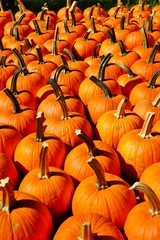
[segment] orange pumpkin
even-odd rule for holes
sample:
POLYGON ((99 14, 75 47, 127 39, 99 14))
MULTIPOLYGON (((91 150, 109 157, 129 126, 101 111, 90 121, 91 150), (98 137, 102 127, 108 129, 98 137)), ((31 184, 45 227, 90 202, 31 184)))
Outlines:
POLYGON ((85 179, 79 184, 74 193, 72 201, 72 211, 75 216, 82 214, 91 213, 96 213, 100 214, 108 219, 110 219, 115 225, 121 229, 123 229, 125 222, 127 216, 130 211, 136 204, 136 198, 134 192, 129 190, 129 184, 120 177, 103 171, 101 166, 95 158, 88 159, 88 164, 94 169, 95 173, 94 175, 89 177, 85 179))
POLYGON ((35 197, 33 195, 18 191, 14 191, 13 187, 8 177, 0 180, 0 190, 1 190, 0 194, 1 202, 2 202, 0 210, 0 223, 1 227, 0 238, 2 239, 5 237, 6 240, 10 240, 13 236, 17 239, 24 239, 29 240, 31 239, 36 240, 37 239, 41 240, 45 239, 48 240, 51 238, 53 230, 53 224, 52 220, 51 215, 45 205, 35 197), (17 228, 13 228, 13 223, 17 223, 17 228), (7 231, 5 230, 7 225, 7 231), (30 221, 27 220, 30 219, 30 221), (28 231, 25 230, 28 229, 28 231))
POLYGON ((73 148, 67 155, 64 164, 64 169, 73 179, 76 185, 89 176, 93 175, 95 173, 94 172, 90 167, 87 162, 88 158, 92 156, 96 157, 97 160, 101 165, 104 171, 107 172, 117 175, 120 175, 120 163, 119 158, 115 150, 110 146, 104 142, 100 140, 93 140, 88 137, 85 133, 78 129, 74 133, 81 138, 84 142, 73 148))
POLYGON ((74 186, 70 176, 61 169, 59 168, 48 166, 47 160, 45 156, 47 152, 48 148, 48 144, 44 142, 41 148, 41 150, 39 158, 39 167, 32 170, 25 176, 21 182, 19 187, 19 191, 25 192, 31 194, 36 197, 44 203, 49 210, 53 218, 58 218, 62 216, 69 210, 72 198, 74 191, 74 186))
POLYGON ((72 216, 68 218, 63 222, 61 224, 55 234, 53 239, 55 240, 59 240, 64 238, 66 240, 77 239, 75 238, 79 237, 83 239, 87 237, 88 239, 93 236, 97 235, 97 238, 109 238, 113 239, 124 240, 124 238, 122 234, 118 228, 110 221, 109 221, 104 217, 102 215, 96 214, 84 214, 86 215, 72 216))
POLYGON ((159 215, 160 209, 160 202, 155 193, 147 184, 140 182, 135 182, 130 188, 130 190, 135 190, 143 192, 145 194, 149 201, 145 201, 138 204, 132 208, 127 217, 124 227, 124 231, 127 238, 129 240, 140 239, 138 240, 153 239, 158 240, 160 237, 159 227, 159 223, 160 213, 159 215))

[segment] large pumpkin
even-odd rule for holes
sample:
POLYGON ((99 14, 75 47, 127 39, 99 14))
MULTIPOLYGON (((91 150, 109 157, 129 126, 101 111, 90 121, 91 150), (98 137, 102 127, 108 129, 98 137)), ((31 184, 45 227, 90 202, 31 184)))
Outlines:
POLYGON ((53 224, 51 216, 48 210, 44 204, 35 197, 33 195, 18 191, 14 191, 8 177, 0 180, 0 198, 4 200, 1 201, 0 212, 0 224, 1 228, 0 235, 0 239, 4 239, 9 240, 13 239, 13 238, 21 240, 25 239, 28 240, 36 240, 37 238, 40 240, 44 240, 44 239, 48 240, 51 238, 53 230, 53 224), (16 227, 12 227, 15 223, 16 227), (7 226, 7 231, 6 229, 7 226))
POLYGON ((95 158, 90 158, 88 162, 95 172, 95 175, 89 177, 83 180, 77 187, 73 196, 72 203, 72 209, 73 215, 77 215, 89 213, 96 213, 100 214, 109 219, 117 226, 122 229, 124 225, 126 218, 129 212, 136 204, 136 198, 134 192, 129 190, 129 184, 120 177, 103 171, 101 166, 95 158))

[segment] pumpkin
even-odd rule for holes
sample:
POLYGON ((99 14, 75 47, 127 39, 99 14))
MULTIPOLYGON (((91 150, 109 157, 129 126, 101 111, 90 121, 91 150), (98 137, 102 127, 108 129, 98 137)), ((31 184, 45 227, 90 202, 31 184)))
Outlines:
POLYGON ((72 49, 73 52, 76 58, 80 60, 84 60, 87 57, 92 55, 93 48, 97 45, 98 41, 89 37, 89 36, 91 32, 91 31, 89 28, 84 35, 83 37, 76 38, 76 39, 73 44, 72 49))
MULTIPOLYGON (((159 199, 160 199, 159 182, 160 178, 159 180, 160 163, 160 162, 159 162, 152 164, 152 165, 145 169, 141 176, 139 181, 146 184, 154 191, 158 198, 159 199)), ((144 199, 147 201, 148 200, 146 196, 146 195, 142 194, 144 195, 143 198, 144 199)))
POLYGON ((153 76, 155 72, 159 70, 160 64, 160 62, 154 61, 157 49, 159 47, 159 43, 157 42, 155 42, 155 44, 147 60, 143 59, 139 59, 132 64, 131 69, 134 73, 140 75, 147 81, 149 81, 152 76, 153 76))
POLYGON ((25 176, 21 182, 19 187, 19 191, 25 192, 31 194, 39 199, 46 205, 54 219, 63 216, 69 209, 74 191, 74 186, 70 176, 61 169, 54 167, 48 166, 47 160, 46 157, 45 158, 48 148, 48 144, 44 142, 41 148, 41 150, 39 160, 39 167, 32 170, 25 176))
POLYGON ((34 45, 38 45, 42 46, 46 41, 52 38, 52 34, 48 32, 42 32, 40 28, 37 20, 36 19, 32 19, 35 29, 34 30, 36 31, 34 31, 29 34, 28 34, 27 38, 30 39, 28 40, 34 43, 34 45))
POLYGON ((140 101, 134 106, 133 111, 137 114, 143 119, 147 118, 146 117, 146 115, 148 111, 153 112, 155 112, 155 118, 154 116, 153 126, 160 118, 160 110, 159 106, 160 98, 160 92, 155 98, 153 101, 149 100, 144 100, 140 101))
POLYGON ((140 191, 144 193, 148 199, 148 201, 145 201, 138 204, 132 208, 127 217, 124 227, 124 231, 127 238, 129 240, 139 239, 140 240, 146 239, 150 240, 153 239, 158 240, 160 236, 159 227, 159 220, 160 202, 155 193, 147 184, 140 182, 135 182, 130 188, 130 190, 135 190, 140 191))
POLYGON ((119 141, 117 148, 117 151, 121 160, 122 166, 122 174, 127 178, 133 180, 139 179, 145 169, 154 163, 160 161, 160 156, 158 150, 159 150, 160 138, 159 134, 152 134, 152 126, 155 113, 151 112, 147 112, 146 118, 141 129, 135 129, 131 130, 123 135, 119 141), (147 147, 147 152, 146 150, 147 147))
MULTIPOLYGON (((57 81, 58 85, 65 85, 69 87, 69 88, 73 93, 76 97, 78 94, 78 90, 80 85, 83 81, 85 78, 85 76, 83 72, 76 69, 71 69, 67 64, 67 62, 64 56, 62 56, 62 61, 64 62, 60 65, 65 65, 62 72, 61 70, 58 76, 58 80, 57 81)), ((56 70, 55 70, 51 72, 51 79, 54 74, 55 74, 56 70)))
POLYGON ((87 163, 92 167, 95 172, 93 176, 88 177, 81 182, 77 187, 74 193, 72 201, 72 211, 75 216, 82 214, 91 213, 95 213, 100 214, 113 222, 118 228, 123 229, 126 218, 131 209, 136 205, 136 199, 134 191, 129 191, 129 184, 120 177, 109 173, 104 172, 99 162, 94 158, 90 158, 87 163))
MULTIPOLYGON (((119 103, 125 96, 124 96, 121 94, 113 94, 110 90, 108 86, 101 81, 100 81, 96 78, 93 76, 90 77, 90 78, 96 85, 100 87, 103 92, 103 95, 97 95, 97 98, 96 96, 89 101, 87 106, 86 107, 86 114, 88 118, 94 124, 96 124, 100 116, 101 116, 107 111, 116 109, 119 103)), ((130 102, 128 100, 126 108, 129 109, 133 108, 132 107, 130 102)))
POLYGON ((25 17, 22 22, 26 24, 27 24, 33 19, 36 17, 36 14, 32 11, 26 8, 24 4, 21 0, 17 0, 19 9, 20 10, 16 12, 15 15, 16 21, 22 13, 25 13, 26 14, 25 17))
POLYGON ((0 85, 0 89, 3 89, 5 86, 8 79, 13 75, 17 68, 18 67, 13 64, 6 63, 6 60, 7 56, 5 55, 3 55, 1 59, 0 66, 0 72, 1 78, 0 85))
POLYGON ((130 97, 130 94, 133 88, 140 83, 146 82, 145 81, 145 79, 141 76, 134 73, 133 72, 131 69, 124 64, 122 63, 117 63, 117 65, 124 69, 127 72, 118 77, 117 81, 121 87, 122 93, 124 95, 128 98, 130 97))
POLYGON ((115 239, 124 240, 123 236, 119 229, 110 221, 109 221, 104 217, 102 215, 96 214, 86 214, 82 215, 76 216, 71 216, 64 221, 59 227, 54 236, 53 240, 59 240, 64 238, 66 240, 75 239, 80 236, 80 239, 92 239, 92 236, 97 236, 97 238, 110 238, 114 240, 115 239))
POLYGON ((73 148, 67 155, 64 164, 64 169, 73 179, 76 185, 81 182, 85 178, 94 174, 94 172, 90 167, 87 162, 88 158, 92 157, 96 157, 97 160, 101 165, 104 171, 107 172, 112 173, 116 175, 120 175, 120 163, 119 158, 115 150, 107 144, 104 142, 100 140, 93 140, 90 138, 83 132, 79 129, 75 130, 75 134, 81 138, 84 142, 73 148))
POLYGON ((131 101, 132 106, 134 106, 139 102, 142 100, 145 100, 154 101, 155 97, 158 95, 160 90, 159 85, 159 78, 160 70, 157 70, 153 75, 148 82, 145 81, 134 86, 130 93, 129 97, 130 103, 131 101))
POLYGON ((117 42, 116 36, 115 33, 113 26, 111 26, 110 30, 108 30, 106 31, 109 37, 110 38, 105 39, 101 44, 99 51, 99 55, 102 56, 104 55, 105 56, 109 53, 113 54, 119 51, 120 51, 119 46, 117 42))
POLYGON ((40 46, 37 45, 36 47, 37 51, 38 59, 36 59, 30 62, 26 65, 29 72, 40 72, 44 79, 46 84, 48 80, 52 71, 54 71, 57 67, 57 66, 54 62, 50 61, 44 61, 43 57, 43 53, 40 46))
MULTIPOLYGON (((89 74, 88 73, 86 69, 86 71, 88 76, 83 80, 79 87, 78 94, 81 100, 84 104, 86 106, 91 99, 98 96, 102 96, 103 94, 103 92, 101 88, 97 86, 94 82, 91 81, 90 77, 92 76, 93 72, 92 69, 97 67, 94 66, 96 65, 92 65, 91 68, 91 75, 89 74)), ((111 77, 107 77, 107 72, 109 72, 108 68, 109 66, 107 64, 109 60, 112 56, 111 54, 107 54, 101 62, 101 63, 99 67, 99 63, 97 68, 98 70, 98 75, 97 80, 101 81, 102 82, 109 87, 113 94, 118 94, 122 92, 120 85, 118 84, 116 80, 111 77)), ((89 66, 88 69, 90 68, 89 66)))
POLYGON ((141 128, 143 123, 143 119, 137 114, 131 110, 126 109, 126 105, 128 100, 124 97, 119 103, 117 109, 113 110, 106 111, 98 120, 95 126, 94 133, 95 139, 99 139, 113 147, 116 150, 120 139, 124 134, 133 129, 141 128))
MULTIPOLYGON (((23 58, 17 50, 15 47, 14 49, 12 49, 13 52, 16 56, 19 62, 19 68, 21 68, 21 73, 18 77, 17 82, 17 90, 19 91, 23 90, 27 90, 31 92, 35 96, 40 87, 41 87, 45 84, 45 80, 42 75, 38 72, 29 72, 23 59, 23 58)), ((11 84, 12 80, 12 76, 10 77, 9 77, 6 83, 6 87, 10 89, 11 84)))
MULTIPOLYGON (((20 68, 19 68, 13 73, 11 81, 10 90, 14 95, 20 104, 30 108, 34 110, 38 109, 37 108, 37 103, 36 98, 32 93, 32 92, 25 90, 26 89, 19 91, 17 89, 17 82, 18 76, 22 73, 22 69, 20 68)), ((6 109, 12 108, 12 103, 6 94, 2 89, 0 92, 0 111, 2 111, 6 109)))
POLYGON ((44 99, 39 105, 37 111, 42 111, 44 114, 45 119, 50 118, 54 116, 61 116, 62 112, 61 106, 57 100, 60 96, 62 96, 64 97, 69 111, 76 112, 80 113, 81 115, 85 116, 85 109, 83 104, 79 98, 75 96, 67 94, 63 94, 63 93, 57 82, 56 82, 54 78, 58 78, 57 73, 59 70, 59 74, 63 69, 65 69, 63 64, 62 66, 58 67, 62 69, 57 69, 57 71, 55 73, 55 77, 49 79, 49 82, 52 86, 54 90, 54 93, 51 94, 44 99))
MULTIPOLYGON (((20 54, 23 58, 26 65, 30 62, 36 60, 37 60, 37 56, 34 54, 30 53, 26 53, 25 49, 25 45, 22 43, 21 45, 20 43, 20 48, 19 52, 20 54)), ((17 58, 13 52, 11 55, 7 57, 6 62, 10 64, 13 64, 18 67, 19 65, 18 59, 17 58)))
POLYGON ((55 116, 51 118, 46 119, 44 123, 44 126, 46 126, 45 131, 45 133, 54 134, 60 138, 64 142, 66 146, 68 151, 79 144, 83 142, 82 141, 79 137, 75 135, 75 131, 76 129, 80 129, 85 132, 88 136, 92 138, 93 133, 91 125, 87 118, 76 112, 69 112, 68 109, 66 102, 63 96, 60 96, 58 100, 62 108, 62 115, 60 116, 55 116))
POLYGON ((0 124, 6 125, 10 125, 14 127, 21 133, 23 137, 29 134, 30 133, 35 131, 36 125, 36 111, 28 108, 26 106, 20 105, 18 101, 12 92, 7 88, 5 88, 4 91, 10 99, 12 103, 12 108, 8 109, 5 110, 0 112, 0 124))
POLYGON ((139 54, 135 52, 130 50, 131 51, 126 50, 126 49, 122 40, 117 40, 118 43, 120 48, 120 52, 114 53, 113 57, 110 59, 109 63, 116 63, 116 64, 120 63, 126 65, 127 67, 131 67, 133 63, 139 59, 140 59, 140 58, 139 54))
POLYGON ((39 158, 40 150, 44 141, 48 144, 48 149, 46 158, 48 161, 49 166, 53 166, 59 168, 63 168, 64 161, 67 154, 67 151, 65 146, 61 139, 60 139, 56 136, 52 134, 45 134, 44 131, 45 130, 43 126, 44 120, 44 116, 42 112, 38 112, 36 118, 36 131, 30 134, 29 134, 19 141, 15 149, 14 156, 14 162, 20 175, 24 176, 31 170, 38 167, 39 165, 39 158))
POLYGON ((36 240, 37 238, 41 240, 45 239, 48 240, 51 238, 53 230, 53 224, 52 220, 51 215, 46 206, 40 201, 35 197, 33 195, 18 191, 14 191, 13 187, 10 182, 9 177, 0 180, 1 197, 0 216, 0 226, 1 224, 0 238, 2 239, 5 237, 6 240, 10 240, 14 235, 14 238, 22 240, 23 239, 29 240, 31 239, 36 240), (17 228, 13 228, 13 224, 16 224, 17 228), (7 231, 5 230, 7 225, 7 231), (27 220, 30 219, 30 221, 27 220))

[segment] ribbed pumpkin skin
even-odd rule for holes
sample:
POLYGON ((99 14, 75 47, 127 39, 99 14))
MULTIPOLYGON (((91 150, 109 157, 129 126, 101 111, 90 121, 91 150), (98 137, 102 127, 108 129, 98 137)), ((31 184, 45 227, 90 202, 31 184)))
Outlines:
POLYGON ((133 129, 136 129, 142 127, 143 120, 137 115, 132 111, 126 109, 125 112, 125 116, 121 118, 117 118, 114 116, 115 112, 115 110, 108 111, 105 113, 99 118, 95 127, 95 134, 96 138, 100 139, 105 142, 111 146, 115 149, 117 149, 118 144, 121 137, 127 132, 133 129))
POLYGON ((20 191, 25 192, 31 194, 36 197, 40 200, 46 205, 50 212, 53 218, 57 218, 63 216, 69 209, 74 191, 74 186, 70 176, 61 169, 53 167, 49 167, 49 178, 47 179, 40 179, 38 176, 39 169, 37 168, 34 169, 29 172, 23 179, 20 184, 19 189, 20 191))
MULTIPOLYGON (((82 143, 77 146, 70 151, 67 156, 65 160, 64 166, 64 170, 75 179, 80 182, 87 177, 92 175, 95 173, 94 172, 90 167, 87 162, 87 160, 91 157, 89 154, 85 143, 82 143)), ((116 175, 120 175, 120 162, 117 154, 115 150, 107 144, 99 140, 95 140, 94 143, 97 149, 98 149, 96 158, 100 163, 104 171, 115 174, 116 175)))
MULTIPOLYGON (((14 159, 15 164, 20 174, 24 176, 27 173, 31 170, 38 167, 39 165, 39 156, 43 141, 36 141, 36 135, 35 133, 31 133, 20 141, 15 150, 14 159)), ((45 134, 44 139, 48 144, 48 151, 47 155, 48 163, 51 166, 62 168, 64 163, 65 158, 67 154, 67 151, 64 144, 60 139, 53 135, 47 134, 45 134)))
POLYGON ((97 214, 85 214, 87 215, 72 216, 67 219, 61 224, 56 233, 54 236, 53 240, 61 240, 63 239, 68 240, 77 239, 77 238, 80 234, 81 228, 81 224, 86 222, 90 222, 91 224, 91 230, 93 234, 96 234, 97 238, 104 239, 120 240, 124 240, 123 236, 118 228, 110 221, 109 221, 101 215, 97 214))
POLYGON ((29 194, 18 191, 14 191, 14 197, 16 202, 16 206, 10 213, 0 210, 0 239, 11 240, 17 239, 22 240, 45 240, 49 240, 52 234, 53 229, 53 225, 51 216, 48 210, 42 202, 41 202, 36 198, 29 194), (7 225, 7 230, 6 228, 7 225))
POLYGON ((160 177, 159 173, 160 169, 160 162, 156 163, 155 163, 148 167, 142 174, 140 178, 140 182, 142 182, 146 184, 153 189, 153 190, 159 199, 160 199, 160 177))
POLYGON ((77 187, 73 196, 72 203, 72 209, 73 215, 77 215, 89 213, 96 213, 100 214, 109 219, 117 226, 122 229, 124 225, 127 216, 132 207, 136 205, 136 200, 135 195, 133 191, 129 190, 129 184, 123 180, 119 177, 109 173, 105 173, 105 178, 109 185, 109 187, 99 190, 95 186, 97 179, 95 175, 89 177, 83 180, 77 187))
POLYGON ((134 129, 123 135, 118 144, 117 149, 118 152, 122 161, 122 170, 123 174, 131 179, 136 179, 140 177, 144 170, 152 164, 160 161, 160 136, 157 134, 156 136, 149 138, 142 138, 142 137, 138 135, 141 131, 138 129, 134 129))
POLYGON ((148 202, 144 202, 140 204, 138 204, 129 212, 124 227, 125 235, 126 235, 128 240, 154 240, 159 240, 160 238, 160 230, 159 232, 160 226, 160 214, 156 215, 152 217, 150 211, 149 212, 150 207, 148 202))

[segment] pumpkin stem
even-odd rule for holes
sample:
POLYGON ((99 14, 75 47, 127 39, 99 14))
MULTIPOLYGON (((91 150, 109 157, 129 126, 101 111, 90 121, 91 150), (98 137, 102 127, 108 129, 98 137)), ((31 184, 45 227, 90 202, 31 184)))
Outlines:
POLYGON ((41 64, 45 64, 44 59, 43 61, 43 56, 41 47, 38 45, 37 44, 36 49, 38 57, 38 63, 41 64))
POLYGON ((110 41, 111 44, 113 44, 117 43, 117 41, 114 29, 112 26, 109 31, 107 28, 106 33, 108 34, 110 41))
POLYGON ((68 109, 64 96, 61 95, 55 100, 59 101, 60 104, 62 109, 62 115, 61 119, 64 120, 66 120, 70 118, 68 109))
POLYGON ((116 63, 116 64, 127 72, 129 78, 132 78, 136 77, 136 74, 134 73, 133 72, 130 68, 122 63, 116 63))
POLYGON ((24 70, 24 69, 26 70, 21 72, 25 75, 29 74, 28 73, 28 70, 27 70, 25 62, 23 58, 19 52, 16 48, 13 48, 11 49, 16 58, 17 58, 19 67, 20 68, 24 70))
POLYGON ((20 107, 20 105, 17 99, 14 95, 8 88, 4 88, 3 90, 7 95, 10 99, 13 105, 13 111, 16 115, 16 113, 21 113, 23 111, 20 107))
POLYGON ((93 33, 97 33, 97 31, 95 25, 94 16, 91 16, 91 20, 90 18, 91 22, 91 32, 93 33))
POLYGON ((49 177, 49 169, 46 158, 45 158, 48 147, 48 143, 44 142, 42 145, 41 151, 40 154, 40 162, 38 174, 39 179, 48 179, 49 177))
POLYGON ((44 133, 45 127, 43 126, 44 118, 44 113, 42 112, 38 112, 36 118, 36 141, 39 142, 43 142, 44 140, 44 133))
POLYGON ((107 98, 112 98, 113 96, 113 95, 107 85, 104 84, 103 81, 99 81, 95 76, 91 76, 89 79, 102 89, 102 90, 104 93, 104 97, 107 98))
POLYGON ((141 130, 139 134, 138 135, 143 138, 150 138, 152 137, 151 132, 152 127, 155 114, 155 112, 147 112, 147 114, 141 130))
POLYGON ((59 29, 57 25, 55 26, 54 39, 56 41, 58 41, 59 29))
POLYGON ((88 41, 89 34, 91 33, 91 28, 87 29, 87 30, 83 37, 83 41, 88 41))
POLYGON ((143 27, 141 27, 140 31, 142 32, 143 38, 143 46, 144 48, 148 48, 149 47, 148 40, 145 28, 143 27))
POLYGON ((158 94, 157 95, 153 101, 152 100, 152 105, 155 107, 160 107, 160 93, 158 94))
POLYGON ((32 50, 34 47, 30 42, 28 38, 26 38, 28 37, 24 38, 26 45, 28 49, 28 50, 32 50))
POLYGON ((152 77, 149 82, 148 81, 147 87, 151 88, 155 88, 156 86, 155 87, 156 81, 157 79, 160 74, 160 70, 158 70, 152 77))
POLYGON ((92 5, 90 8, 90 10, 88 20, 91 20, 91 18, 93 15, 93 11, 95 7, 95 5, 92 5))
POLYGON ((4 54, 1 58, 0 65, 1 68, 6 68, 6 60, 7 56, 5 55, 4 54))
POLYGON ((5 212, 10 213, 13 207, 14 203, 14 190, 10 182, 9 177, 4 178, 6 179, 1 179, 0 182, 0 189, 2 192, 2 198, 0 207, 1 211, 5 212))
POLYGON ((152 64, 154 63, 155 55, 157 50, 159 46, 159 44, 160 43, 156 42, 155 43, 150 54, 149 59, 148 57, 147 63, 152 64))
POLYGON ((36 19, 32 19, 35 29, 35 30, 36 35, 41 35, 42 33, 39 26, 38 21, 36 19))
POLYGON ((90 166, 94 171, 96 175, 97 179, 96 183, 95 185, 98 190, 104 189, 108 187, 108 186, 107 182, 105 178, 105 174, 102 167, 98 161, 93 157, 91 158, 87 161, 90 166))
POLYGON ((64 22, 64 29, 66 34, 70 34, 70 32, 69 28, 67 24, 68 18, 64 18, 63 24, 64 22))
POLYGON ((57 41, 54 39, 53 38, 52 47, 52 56, 57 56, 58 55, 57 50, 57 45, 56 47, 57 43, 56 45, 57 41))
POLYGON ((128 99, 127 98, 123 98, 119 103, 115 114, 114 115, 115 117, 119 119, 120 118, 126 117, 125 116, 125 112, 126 106, 128 99))
POLYGON ((23 4, 21 0, 17 0, 18 3, 21 7, 24 13, 26 10, 27 10, 24 4, 23 4))
POLYGON ((68 48, 64 48, 63 51, 67 53, 69 55, 71 62, 77 62, 77 60, 76 60, 75 56, 72 51, 71 52, 68 48))
POLYGON ((10 91, 15 95, 19 94, 18 93, 17 86, 17 80, 18 76, 22 71, 21 67, 20 69, 19 67, 14 73, 12 77, 10 88, 10 91))
POLYGON ((78 236, 77 240, 93 240, 94 239, 93 236, 91 229, 91 223, 89 222, 85 222, 81 224, 81 233, 79 237, 78 236))
POLYGON ((120 26, 119 29, 122 30, 124 29, 125 21, 125 16, 123 15, 120 22, 120 26))
POLYGON ((21 56, 25 56, 24 44, 22 44, 24 43, 20 44, 20 52, 21 56))
POLYGON ((56 83, 58 81, 58 77, 61 71, 66 70, 67 66, 66 68, 66 65, 62 64, 64 65, 59 66, 56 70, 54 74, 48 81, 49 85, 50 83, 54 90, 55 85, 53 85, 55 81, 56 83))
POLYGON ((104 79, 104 75, 106 67, 107 64, 113 55, 109 53, 108 53, 103 59, 100 66, 98 74, 98 80, 103 81, 104 79))
POLYGON ((117 40, 118 45, 119 45, 121 56, 123 56, 127 55, 127 52, 125 48, 124 44, 122 40, 117 40))
POLYGON ((140 191, 144 193, 147 197, 149 201, 150 207, 149 211, 151 215, 152 216, 159 215, 160 213, 160 202, 157 196, 153 190, 146 184, 141 182, 136 182, 128 189, 132 190, 132 189, 140 191))
POLYGON ((75 14, 73 10, 73 9, 69 11, 71 15, 71 27, 75 27, 76 25, 76 21, 75 14))
POLYGON ((78 136, 84 141, 88 148, 88 154, 93 157, 97 155, 97 150, 98 150, 95 145, 92 139, 88 137, 88 135, 81 130, 80 129, 76 129, 75 132, 77 136, 78 136))
POLYGON ((97 48, 101 46, 101 43, 98 43, 98 45, 97 43, 93 49, 92 55, 91 58, 97 58, 97 48))

